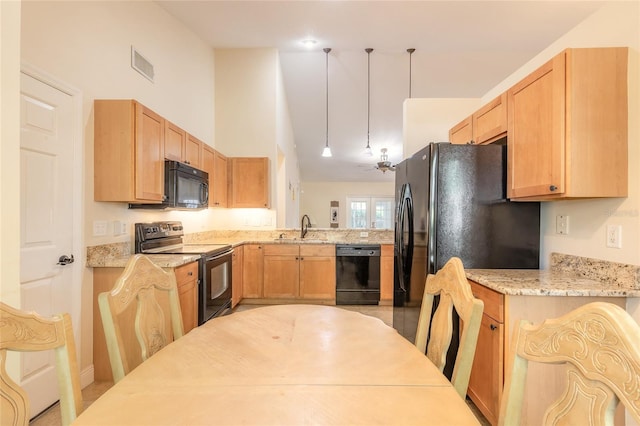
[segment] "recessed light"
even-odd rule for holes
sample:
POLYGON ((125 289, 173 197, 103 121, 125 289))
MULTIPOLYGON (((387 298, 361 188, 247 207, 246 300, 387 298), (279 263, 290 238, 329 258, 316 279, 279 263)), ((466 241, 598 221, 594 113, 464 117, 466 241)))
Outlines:
POLYGON ((309 48, 313 48, 316 44, 317 43, 316 40, 312 39, 304 39, 306 40, 302 40, 301 44, 302 43, 304 47, 309 48))

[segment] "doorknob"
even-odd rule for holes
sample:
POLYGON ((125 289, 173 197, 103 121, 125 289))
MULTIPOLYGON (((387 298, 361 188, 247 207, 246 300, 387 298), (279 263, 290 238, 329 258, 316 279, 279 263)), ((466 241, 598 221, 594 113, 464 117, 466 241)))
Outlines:
POLYGON ((63 255, 59 257, 57 264, 60 265, 67 265, 73 263, 74 261, 75 260, 73 255, 70 256, 70 257, 66 255, 63 255))

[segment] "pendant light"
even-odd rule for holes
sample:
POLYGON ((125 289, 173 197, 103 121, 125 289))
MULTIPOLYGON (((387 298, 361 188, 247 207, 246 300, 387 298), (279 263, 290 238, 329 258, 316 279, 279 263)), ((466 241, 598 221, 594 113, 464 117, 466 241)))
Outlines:
POLYGON ((328 59, 331 48, 324 48, 323 50, 326 55, 326 143, 322 153, 322 157, 333 157, 330 149, 328 140, 329 124, 329 119, 328 115, 329 111, 328 104, 329 97, 328 74, 328 59))
POLYGON ((413 48, 410 48, 406 50, 409 54, 409 98, 413 97, 412 96, 411 92, 412 84, 412 55, 415 51, 417 49, 413 48))
POLYGON ((367 72, 368 70, 367 89, 367 144, 364 153, 367 156, 373 156, 372 150, 370 146, 370 53, 374 50, 371 48, 366 48, 365 50, 367 54, 367 72))

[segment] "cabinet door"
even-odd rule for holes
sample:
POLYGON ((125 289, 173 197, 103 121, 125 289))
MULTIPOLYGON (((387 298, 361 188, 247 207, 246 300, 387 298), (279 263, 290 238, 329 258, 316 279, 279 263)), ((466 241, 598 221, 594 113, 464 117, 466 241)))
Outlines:
POLYGON ((299 256, 285 255, 264 255, 264 298, 298 298, 299 269, 299 256))
POLYGON ((235 157, 230 159, 229 170, 229 207, 244 208, 269 208, 269 177, 268 158, 262 157, 235 157))
POLYGON ((471 375, 468 388, 468 394, 474 403, 492 425, 497 424, 503 383, 503 348, 504 324, 498 322, 484 313, 482 318, 471 375))
POLYGON ((300 263, 300 278, 299 285, 300 297, 306 299, 326 299, 335 300, 336 294, 336 262, 335 255, 331 256, 301 256, 300 263))
POLYGON ((162 201, 164 196, 164 119, 149 109, 135 102, 136 118, 135 135, 135 195, 137 200, 143 200, 162 201))
POLYGON ((488 143, 507 134, 507 96, 506 92, 485 105, 473 114, 472 119, 473 135, 474 143, 479 144, 488 143))
POLYGON ((262 245, 249 244, 244 246, 243 261, 243 272, 242 295, 243 298, 259 298, 263 297, 263 252, 262 245))
POLYGON ((380 301, 393 302, 393 291, 394 269, 394 245, 381 245, 380 270, 380 301))
POLYGON ((198 326, 198 262, 193 262, 176 268, 175 272, 183 321, 184 332, 186 333, 198 326))
POLYGON ((240 302, 242 298, 243 278, 243 246, 239 246, 234 248, 232 259, 232 308, 236 306, 240 302))
POLYGON ((213 182, 213 201, 209 203, 216 207, 227 207, 228 203, 228 187, 227 189, 228 181, 228 162, 226 157, 217 151, 214 151, 213 182))
POLYGON ((209 198, 208 207, 214 207, 214 201, 213 190, 215 182, 214 169, 214 159, 215 153, 214 149, 205 144, 204 144, 202 148, 202 170, 208 173, 209 179, 209 198))
POLYGON ((165 128, 164 155, 166 159, 183 162, 183 150, 186 140, 186 132, 169 121, 165 121, 165 128))
POLYGON ((264 280, 263 284, 264 288, 263 294, 265 298, 294 298, 298 297, 299 269, 299 245, 295 244, 271 244, 264 247, 264 280))
POLYGON ((508 174, 507 181, 509 198, 513 198, 554 194, 561 194, 565 192, 565 53, 558 55, 514 86, 508 92, 508 174))
POLYGON ((473 117, 469 116, 449 130, 449 141, 453 144, 464 144, 473 143, 473 133, 472 118, 473 117))
POLYGON ((201 169, 202 167, 202 152, 203 142, 191 135, 187 134, 184 146, 183 155, 183 161, 193 167, 201 169))

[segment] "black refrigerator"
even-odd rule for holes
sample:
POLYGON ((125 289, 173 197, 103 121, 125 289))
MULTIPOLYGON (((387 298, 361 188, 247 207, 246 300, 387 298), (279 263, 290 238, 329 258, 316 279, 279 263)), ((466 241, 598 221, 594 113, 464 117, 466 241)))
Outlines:
MULTIPOLYGON (((395 225, 393 326, 402 335, 414 343, 426 276, 439 270, 452 257, 460 257, 465 268, 510 269, 537 269, 539 265, 540 206, 538 202, 511 202, 506 199, 506 145, 500 143, 485 145, 455 145, 447 142, 430 144, 396 166, 395 187, 396 214, 395 225)), ((457 350, 457 330, 448 354, 445 374, 450 378, 457 350)))

